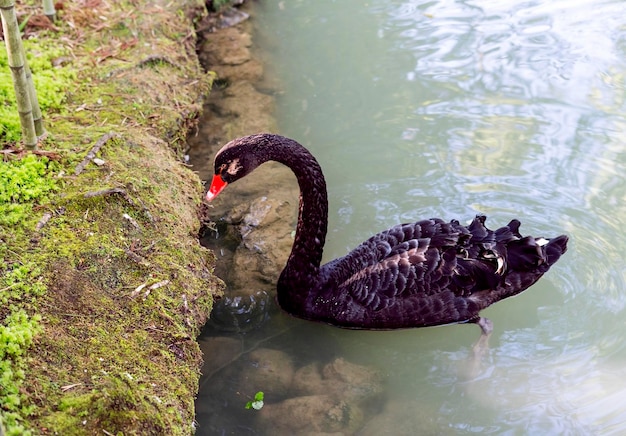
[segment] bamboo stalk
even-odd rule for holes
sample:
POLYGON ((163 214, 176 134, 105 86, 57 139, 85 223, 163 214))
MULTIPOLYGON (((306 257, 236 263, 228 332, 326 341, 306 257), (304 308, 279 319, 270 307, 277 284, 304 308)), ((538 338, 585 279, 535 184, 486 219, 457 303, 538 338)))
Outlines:
POLYGON ((26 148, 33 149, 37 147, 37 136, 34 124, 32 108, 25 67, 26 62, 15 10, 15 4, 13 0, 0 0, 0 13, 8 56, 8 62, 11 70, 16 97, 17 106, 22 129, 23 141, 26 148))
POLYGON ((43 121, 43 116, 39 105, 36 91, 33 80, 32 74, 27 62, 26 61, 25 66, 26 78, 28 87, 29 97, 31 104, 34 125, 36 134, 38 137, 42 137, 46 132, 43 121))
POLYGON ((54 2, 53 0, 43 0, 43 7, 44 13, 50 21, 54 23, 54 22, 56 18, 56 12, 54 2))

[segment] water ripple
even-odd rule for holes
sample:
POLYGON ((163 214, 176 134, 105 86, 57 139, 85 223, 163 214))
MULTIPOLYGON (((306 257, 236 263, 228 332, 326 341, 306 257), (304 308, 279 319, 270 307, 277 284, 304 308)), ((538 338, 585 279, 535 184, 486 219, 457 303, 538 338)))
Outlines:
MULTIPOLYGON (((267 0, 257 5, 273 12, 256 20, 275 43, 272 66, 283 79, 284 91, 278 99, 280 132, 301 140, 316 154, 327 175, 331 208, 326 259, 340 256, 375 232, 395 224, 433 216, 466 221, 478 212, 489 215, 488 226, 500 226, 517 216, 522 222, 522 232, 550 237, 564 232, 570 236, 569 252, 542 280, 518 297, 500 302, 484 312, 495 324, 490 350, 478 365, 479 375, 467 377, 472 344, 477 334, 475 326, 453 326, 397 332, 350 332, 331 330, 347 359, 377 365, 389 375, 389 400, 433 409, 430 433, 553 434, 625 434, 626 363, 626 272, 622 264, 626 247, 626 117, 626 7, 622 0, 513 0, 445 0, 295 1, 267 0)), ((321 328, 313 335, 300 337, 303 343, 329 332, 321 328)), ((424 428, 416 413, 414 428, 424 428)))

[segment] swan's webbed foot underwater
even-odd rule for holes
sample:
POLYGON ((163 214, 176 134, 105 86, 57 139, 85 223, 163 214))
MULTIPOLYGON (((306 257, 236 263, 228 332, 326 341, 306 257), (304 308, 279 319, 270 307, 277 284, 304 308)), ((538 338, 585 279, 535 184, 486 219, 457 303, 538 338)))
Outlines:
POLYGON ((480 376, 484 369, 483 366, 484 358, 487 354, 489 350, 488 341, 493 329, 493 323, 487 318, 477 316, 467 321, 468 324, 477 324, 481 329, 481 334, 479 338, 473 345, 466 361, 463 362, 459 368, 459 374, 462 380, 467 382, 475 380, 480 376))
POLYGON ((493 330, 493 325, 492 321, 487 318, 483 317, 477 317, 476 319, 469 321, 478 325, 481 329, 481 335, 477 342, 473 345, 473 358, 475 364, 482 359, 482 358, 488 350, 488 341, 491 334, 493 330))
POLYGON ((489 337, 493 330, 493 322, 487 318, 481 317, 479 317, 475 319, 469 321, 475 323, 480 327, 482 331, 481 338, 485 336, 489 337))

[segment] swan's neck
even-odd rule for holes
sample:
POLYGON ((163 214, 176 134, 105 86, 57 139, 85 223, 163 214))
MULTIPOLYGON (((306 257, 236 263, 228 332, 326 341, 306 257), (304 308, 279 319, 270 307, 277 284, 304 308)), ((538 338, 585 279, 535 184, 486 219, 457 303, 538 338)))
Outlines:
POLYGON ((299 210, 298 219, 294 242, 288 261, 279 281, 279 287, 296 288, 303 291, 319 280, 319 272, 327 230, 328 204, 326 185, 320 165, 309 151, 295 141, 278 136, 278 140, 274 139, 270 159, 277 161, 289 167, 296 176, 300 189, 299 210))

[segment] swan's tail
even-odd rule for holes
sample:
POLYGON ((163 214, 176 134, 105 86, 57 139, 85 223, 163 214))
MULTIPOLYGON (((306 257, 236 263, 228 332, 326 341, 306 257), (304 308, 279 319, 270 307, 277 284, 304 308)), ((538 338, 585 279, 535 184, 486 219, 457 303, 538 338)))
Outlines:
MULTIPOLYGON (((568 237, 563 235, 548 239, 546 238, 527 236, 517 240, 517 222, 509 228, 515 239, 506 241, 505 258, 506 272, 497 286, 498 290, 490 295, 483 303, 487 303, 484 307, 494 302, 520 293, 532 285, 544 275, 559 259, 567 250, 568 237)), ((509 233, 505 230, 500 230, 500 234, 505 236, 509 233)))
MULTIPOLYGON (((478 215, 466 229, 471 233, 471 238, 465 245, 470 258, 486 260, 491 260, 496 267, 497 278, 505 271, 529 272, 533 271, 543 274, 567 251, 568 236, 562 235, 549 239, 541 237, 524 236, 519 232, 520 222, 514 218, 509 224, 494 231, 487 229, 484 225, 486 217, 478 215)), ((466 227, 456 225, 462 230, 466 227)))
POLYGON ((551 266, 552 265, 557 262, 560 257, 567 251, 567 243, 569 238, 565 235, 561 235, 555 238, 551 238, 545 246, 544 249, 547 264, 551 266))
POLYGON ((512 220, 507 226, 499 228, 494 232, 496 239, 496 250, 503 255, 505 263, 510 269, 517 271, 522 271, 541 270, 542 274, 550 268, 566 252, 567 248, 568 236, 562 235, 549 239, 541 237, 525 236, 519 233, 520 223, 518 220, 512 220))

